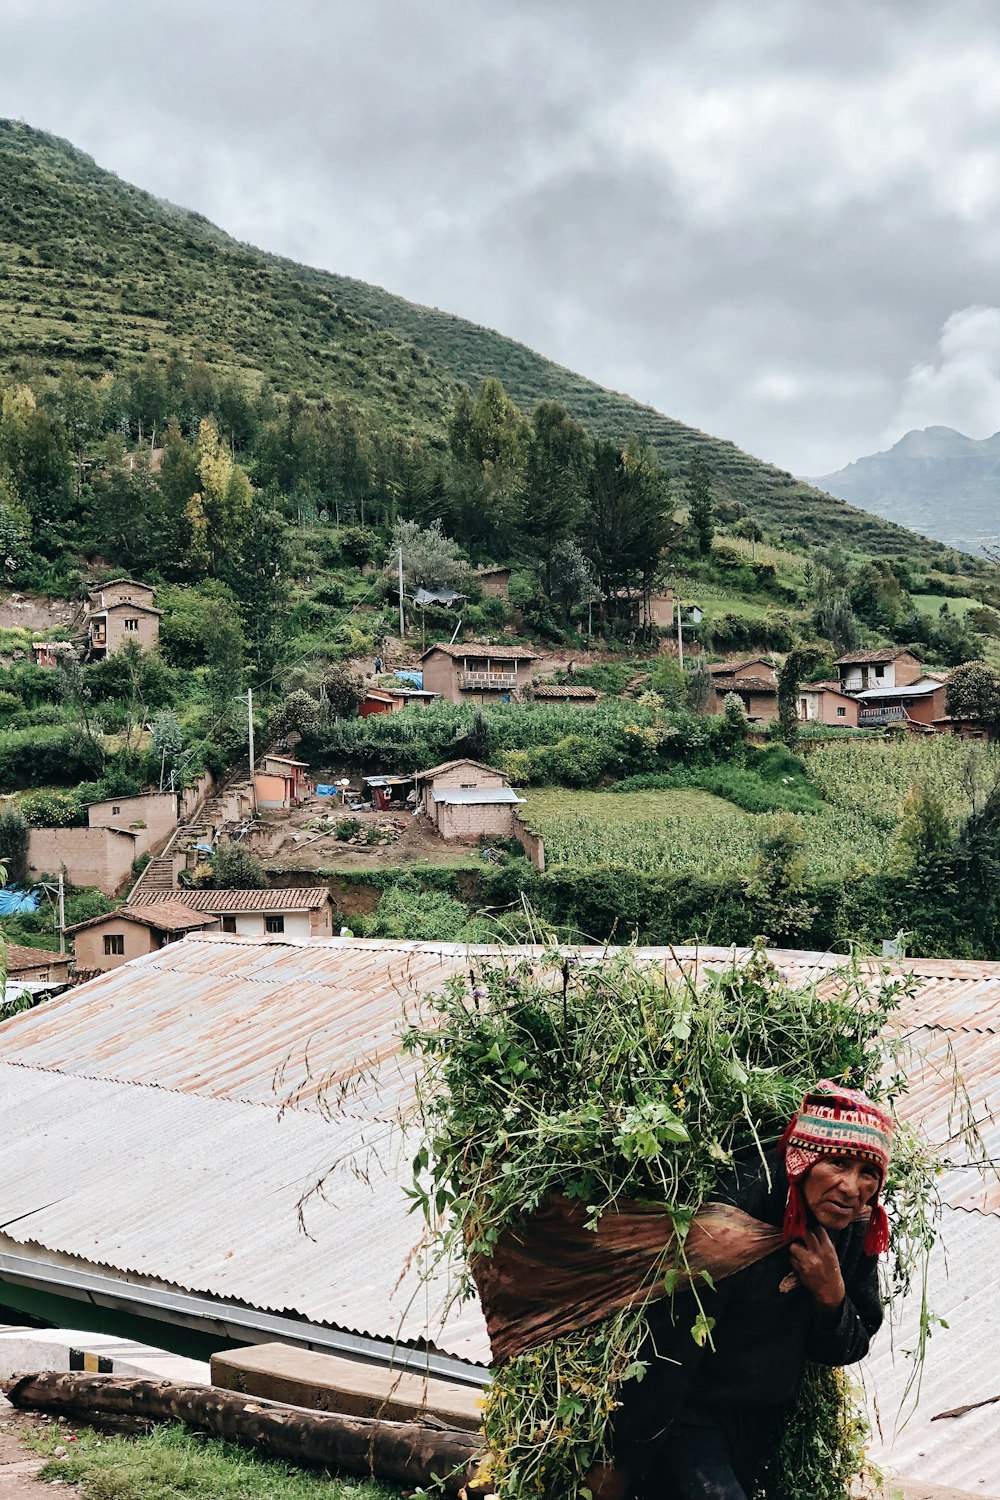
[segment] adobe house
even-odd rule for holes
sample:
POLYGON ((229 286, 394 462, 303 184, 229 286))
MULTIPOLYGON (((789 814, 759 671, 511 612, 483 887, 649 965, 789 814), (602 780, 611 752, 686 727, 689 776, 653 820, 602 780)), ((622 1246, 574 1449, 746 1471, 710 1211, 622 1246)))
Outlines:
POLYGON ((185 888, 168 892, 141 888, 133 893, 131 905, 143 908, 164 902, 180 901, 187 907, 210 919, 208 929, 248 937, 280 935, 298 939, 332 937, 334 910, 332 898, 326 885, 302 888, 270 888, 262 890, 185 888))
POLYGON ((267 810, 287 809, 298 805, 311 791, 307 763, 295 759, 274 754, 266 754, 262 758, 254 779, 257 807, 267 810))
POLYGON ((777 717, 777 677, 773 663, 768 658, 761 657, 712 664, 707 669, 712 681, 712 688, 706 707, 708 713, 723 713, 725 697, 735 693, 742 701, 748 717, 752 722, 769 723, 777 717))
POLYGON ((665 630, 674 629, 674 596, 671 588, 664 591, 648 594, 630 594, 620 591, 614 596, 613 611, 620 617, 631 617, 640 628, 656 627, 665 630))
POLYGON ((511 568, 502 566, 482 567, 477 570, 476 575, 479 580, 484 596, 498 597, 509 601, 509 584, 511 568))
POLYGON ((843 692, 837 684, 829 680, 800 684, 798 690, 798 718, 803 722, 814 722, 832 726, 857 727, 859 720, 859 704, 857 698, 843 692))
POLYGON ((6 954, 6 975, 8 980, 49 981, 56 983, 68 983, 71 956, 53 951, 16 944, 8 944, 6 954))
POLYGON ((101 585, 89 592, 85 608, 84 622, 87 630, 86 653, 90 660, 101 660, 113 654, 131 640, 145 650, 154 650, 158 643, 159 622, 162 612, 153 606, 155 590, 150 586, 129 578, 120 578, 101 585))
POLYGON ((422 809, 444 839, 510 838, 514 836, 514 808, 523 802, 511 788, 507 777, 498 770, 469 759, 458 759, 418 773, 414 779, 422 809))
POLYGON ((78 923, 65 930, 73 935, 75 968, 88 974, 106 971, 130 960, 153 952, 191 932, 213 926, 213 919, 190 908, 179 899, 180 893, 164 893, 171 898, 151 908, 125 904, 114 912, 78 923))
POLYGON ((843 654, 835 663, 839 672, 841 690, 850 693, 858 693, 875 688, 894 688, 915 683, 922 675, 921 662, 911 651, 905 648, 878 648, 869 650, 858 650, 843 654))
POLYGON ((494 703, 510 699, 531 684, 533 663, 540 659, 537 653, 521 646, 488 646, 475 643, 449 644, 439 643, 422 653, 423 687, 454 703, 465 702, 494 703))

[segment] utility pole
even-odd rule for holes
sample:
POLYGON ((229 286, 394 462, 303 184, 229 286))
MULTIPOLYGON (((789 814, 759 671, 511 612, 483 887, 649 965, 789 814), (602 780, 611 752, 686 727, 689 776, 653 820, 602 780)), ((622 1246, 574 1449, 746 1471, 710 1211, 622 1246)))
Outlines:
POLYGON ((64 890, 64 871, 60 868, 58 883, 58 912, 59 934, 59 949, 60 955, 65 955, 65 913, 64 890))
POLYGON ((677 633, 678 655, 679 664, 682 670, 684 666, 683 641, 681 617, 681 600, 679 590, 677 596, 677 633))
POLYGON ((255 784, 255 759, 253 713, 252 689, 248 688, 247 693, 248 717, 249 756, 250 768, 250 782, 252 809, 256 816, 257 804, 255 784))
POLYGON ((399 609, 399 632, 401 641, 405 637, 404 598, 403 585, 403 560, 402 547, 400 546, 398 552, 398 587, 399 609))

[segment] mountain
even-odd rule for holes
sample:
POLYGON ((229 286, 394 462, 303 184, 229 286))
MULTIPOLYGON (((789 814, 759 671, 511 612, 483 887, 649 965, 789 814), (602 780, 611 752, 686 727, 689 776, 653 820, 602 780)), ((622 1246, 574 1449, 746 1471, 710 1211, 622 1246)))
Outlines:
POLYGON ((942 561, 942 548, 863 509, 855 509, 737 448, 568 371, 511 339, 441 311, 422 307, 362 282, 300 265, 234 240, 198 214, 181 210, 125 183, 68 143, 18 122, 0 120, 0 372, 53 375, 68 367, 96 375, 149 355, 179 354, 206 360, 218 369, 262 372, 281 390, 300 389, 308 398, 347 399, 401 431, 442 436, 456 388, 494 374, 526 411, 545 396, 559 401, 594 434, 621 439, 633 432, 649 440, 671 472, 681 477, 696 452, 706 460, 719 496, 741 502, 772 535, 808 545, 836 542, 858 554, 900 555, 930 566, 942 561))
POLYGON ((861 458, 837 472, 811 481, 829 493, 895 523, 912 528, 956 548, 976 553, 984 546, 1000 543, 1000 432, 981 440, 971 439, 949 427, 933 426, 908 432, 888 450, 861 458))

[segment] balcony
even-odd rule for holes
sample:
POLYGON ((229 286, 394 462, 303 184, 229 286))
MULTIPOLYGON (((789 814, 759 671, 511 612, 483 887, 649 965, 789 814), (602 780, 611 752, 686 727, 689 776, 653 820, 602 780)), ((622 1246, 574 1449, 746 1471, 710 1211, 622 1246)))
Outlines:
POLYGON ((516 671, 512 673, 487 671, 466 671, 459 674, 459 687, 464 690, 504 692, 508 692, 517 688, 518 682, 516 671))
POLYGON ((891 724, 908 722, 909 716, 904 708, 899 706, 876 709, 859 709, 859 725, 863 727, 877 727, 891 724))

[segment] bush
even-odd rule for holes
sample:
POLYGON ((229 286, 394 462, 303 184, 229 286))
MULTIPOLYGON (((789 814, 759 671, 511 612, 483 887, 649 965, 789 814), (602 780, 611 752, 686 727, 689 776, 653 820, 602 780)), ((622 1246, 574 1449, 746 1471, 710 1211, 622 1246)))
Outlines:
POLYGON ((86 821, 79 793, 45 790, 32 793, 23 798, 20 805, 20 812, 27 826, 34 828, 56 828, 82 825, 86 821))
POLYGON ((216 889, 267 889, 268 879, 262 863, 251 851, 242 845, 230 842, 223 842, 216 847, 211 863, 211 884, 216 889))
POLYGON ((363 825, 361 820, 357 818, 342 818, 337 821, 334 828, 334 835, 337 840, 346 842, 359 833, 363 825))

